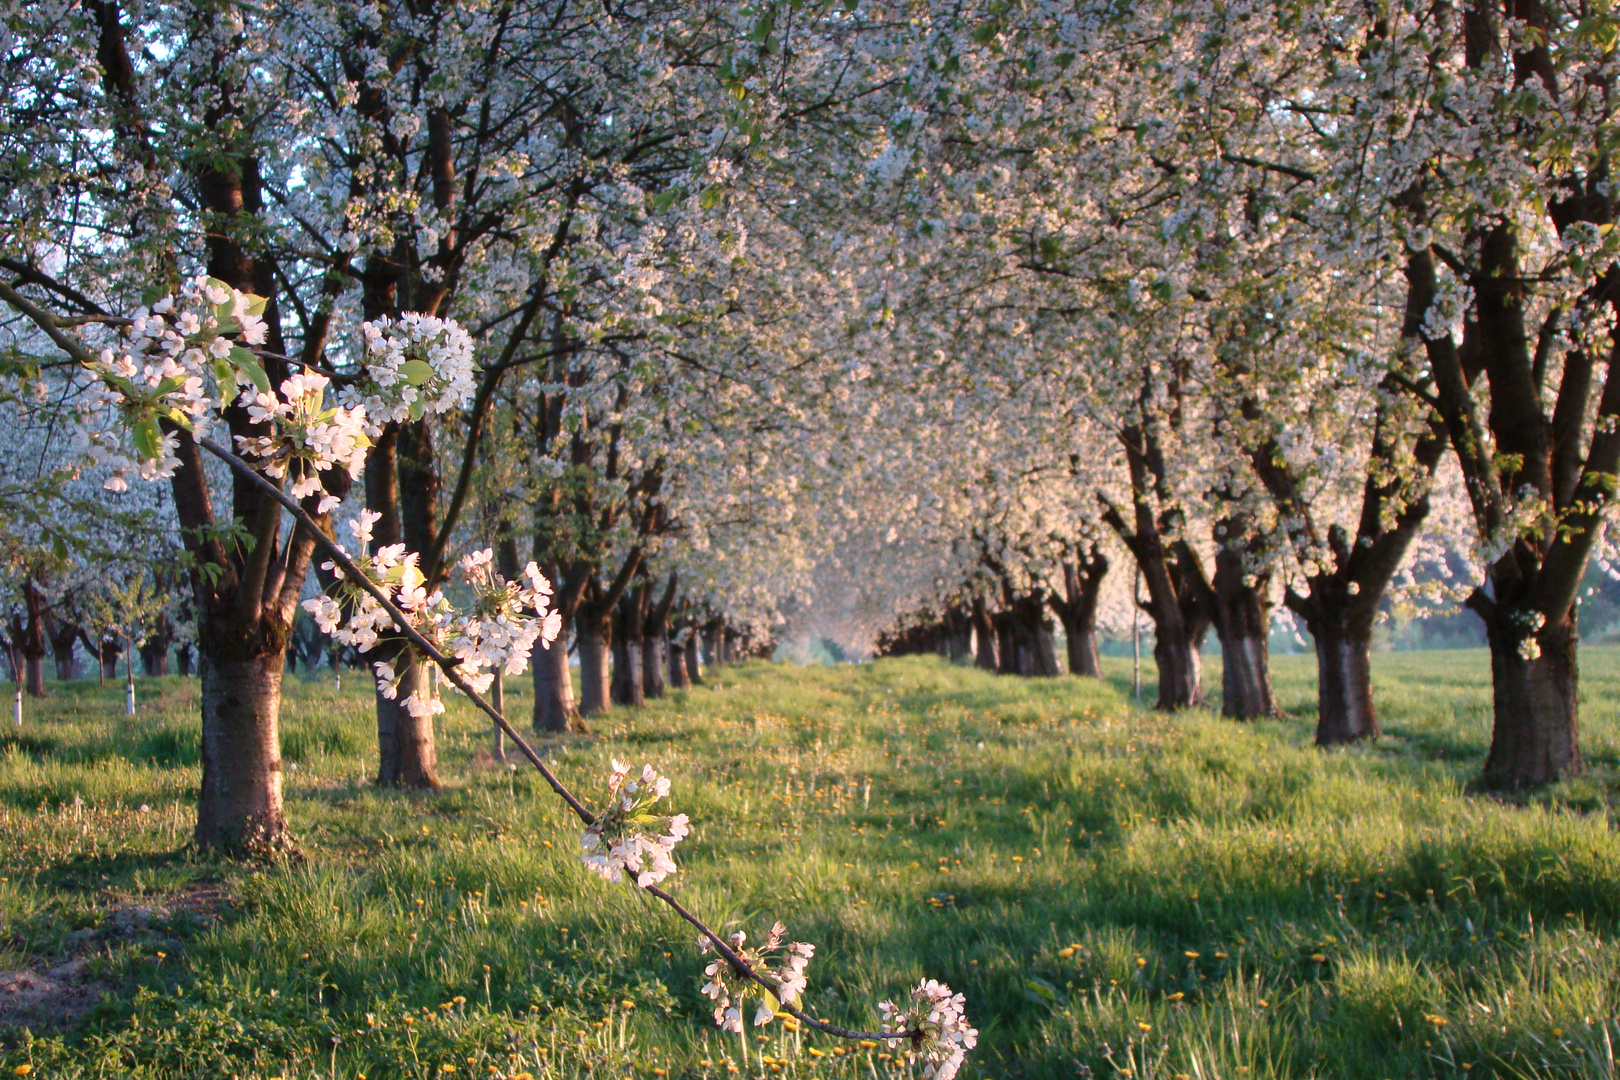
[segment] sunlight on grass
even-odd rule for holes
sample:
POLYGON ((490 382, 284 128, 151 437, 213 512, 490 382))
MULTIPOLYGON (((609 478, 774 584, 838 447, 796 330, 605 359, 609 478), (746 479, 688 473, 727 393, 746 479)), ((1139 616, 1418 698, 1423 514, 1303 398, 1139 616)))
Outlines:
MULTIPOLYGON (((828 1020, 870 1025, 875 1003, 927 975, 964 992, 982 1040, 966 1075, 1036 1077, 1604 1076, 1620 962, 1609 942, 1620 914, 1620 844, 1611 831, 1620 650, 1586 649, 1584 741, 1593 775, 1513 807, 1468 792, 1490 736, 1484 652, 1379 655, 1376 672, 1386 738, 1373 746, 1322 753, 1312 748, 1311 658, 1278 658, 1277 692, 1292 718, 1242 726, 1203 712, 1164 718, 1131 706, 1128 662, 1108 661, 1106 682, 1005 679, 923 658, 832 669, 750 665, 717 673, 720 682, 599 723, 600 734, 546 743, 562 777, 599 802, 608 758, 651 762, 675 780, 675 804, 697 827, 677 852, 683 898, 717 925, 758 935, 778 916, 817 948, 808 1003, 828 1020)), ((441 731, 446 791, 423 797, 378 792, 367 779, 375 755, 368 693, 291 680, 284 718, 289 809, 308 861, 258 870, 196 859, 184 850, 197 776, 195 684, 175 679, 141 683, 137 718, 119 716, 120 687, 60 686, 0 743, 0 967, 15 969, 82 954, 107 998, 77 1029, 9 1037, 0 1074, 30 1064, 36 1077, 733 1076, 743 1063, 738 1041, 712 1028, 691 931, 641 897, 583 872, 576 828, 544 787, 489 760, 485 725, 453 701, 441 731)), ((840 1045, 775 1024, 749 1035, 749 1074, 886 1077, 898 1068, 884 1048, 840 1045)), ((526 715, 526 688, 512 680, 510 710, 526 715)))

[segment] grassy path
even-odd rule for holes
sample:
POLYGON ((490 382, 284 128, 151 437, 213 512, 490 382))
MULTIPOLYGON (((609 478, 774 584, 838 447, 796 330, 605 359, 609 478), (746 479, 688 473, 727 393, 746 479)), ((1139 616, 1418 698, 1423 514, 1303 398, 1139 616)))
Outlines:
MULTIPOLYGON (((1111 661, 1107 683, 1003 679, 918 658, 839 669, 753 665, 720 673, 724 683, 607 720, 599 735, 550 744, 564 778, 598 800, 609 756, 659 766, 697 830, 677 851, 685 898, 719 925, 759 935, 778 917, 817 948, 809 1002, 830 1019, 871 1023, 875 1002, 928 975, 964 992, 982 1037, 968 1077, 1609 1077, 1619 981, 1620 845, 1608 822, 1620 746, 1620 651, 1587 649, 1583 738, 1594 775, 1518 808, 1466 793, 1489 736, 1483 652, 1379 656, 1377 686, 1389 736, 1374 747, 1322 754, 1310 747, 1310 658, 1279 658, 1278 694, 1295 719, 1241 726, 1204 713, 1165 718, 1131 707, 1128 664, 1111 661)), ((380 794, 365 781, 372 753, 369 693, 290 681, 286 713, 289 808, 309 861, 260 870, 194 860, 183 849, 196 773, 195 684, 160 679, 140 686, 140 716, 121 718, 118 687, 61 686, 0 749, 0 1021, 29 1025, 0 1036, 0 1076, 74 1077, 880 1077, 903 1075, 882 1048, 840 1046, 769 1024, 742 1046, 709 1023, 691 933, 641 898, 586 875, 577 858, 578 834, 549 792, 488 760, 483 726, 454 702, 444 721, 445 792, 429 797, 380 794)), ((507 699, 521 716, 528 700, 515 681, 507 699)))

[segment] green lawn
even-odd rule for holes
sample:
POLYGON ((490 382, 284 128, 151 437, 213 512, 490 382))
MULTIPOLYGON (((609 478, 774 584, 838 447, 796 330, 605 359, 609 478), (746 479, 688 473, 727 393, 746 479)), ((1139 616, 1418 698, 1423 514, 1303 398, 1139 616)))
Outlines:
MULTIPOLYGON (((1129 661, 1108 661, 1108 682, 1000 678, 922 658, 832 669, 751 664, 719 673, 722 683, 598 723, 599 735, 548 744, 563 778, 600 803, 608 757, 651 762, 668 775, 696 833, 676 850, 683 898, 719 926, 760 934, 778 917, 817 948, 808 1002, 829 1020, 874 1025, 876 1003, 928 975, 965 993, 982 1038, 966 1077, 1151 1078, 1611 1076, 1619 970, 1620 846, 1608 819, 1620 764, 1620 649, 1585 649, 1583 742, 1593 775, 1515 807, 1467 791, 1488 743, 1489 699, 1484 652, 1380 655, 1375 669, 1387 737, 1371 747, 1322 753, 1311 747, 1314 665, 1308 656, 1278 658, 1277 690, 1294 719, 1241 726, 1205 712, 1163 718, 1131 705, 1129 661)), ((0 1076, 31 1068, 31 1077, 727 1077, 731 1075, 886 1078, 898 1074, 886 1051, 768 1027, 750 1035, 748 1056, 710 1023, 693 933, 645 898, 586 874, 578 859, 579 830, 543 785, 488 761, 485 726, 453 701, 441 734, 445 792, 429 797, 378 793, 367 781, 374 757, 369 695, 356 677, 342 693, 291 678, 285 711, 289 809, 308 859, 300 866, 240 867, 196 859, 184 850, 198 770, 194 682, 143 681, 138 718, 121 717, 121 687, 61 686, 0 744, 0 969, 10 974, 12 1017, 30 1001, 94 1003, 71 1027, 0 1034, 0 1076)), ((527 689, 512 679, 508 704, 526 716, 527 689)))

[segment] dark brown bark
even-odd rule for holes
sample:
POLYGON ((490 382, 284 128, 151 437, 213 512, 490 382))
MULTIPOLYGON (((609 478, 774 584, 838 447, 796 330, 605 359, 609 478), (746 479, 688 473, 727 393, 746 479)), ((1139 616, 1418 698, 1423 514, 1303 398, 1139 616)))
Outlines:
POLYGON ((1021 662, 1026 662, 1024 657, 1020 657, 1019 640, 1016 632, 1014 612, 1004 609, 993 612, 990 617, 994 630, 998 665, 996 669, 998 674, 1019 674, 1021 662))
POLYGON ((32 697, 42 698, 47 696, 44 678, 44 661, 47 651, 45 627, 46 606, 44 593, 31 575, 23 581, 23 610, 12 616, 10 630, 11 646, 22 659, 25 672, 25 686, 27 694, 32 697))
MULTIPOLYGON (((1582 342, 1566 351, 1552 405, 1546 362, 1558 323, 1549 316, 1533 350, 1527 330, 1527 293, 1538 277, 1521 269, 1518 221, 1483 218, 1468 235, 1463 268, 1474 294, 1473 349, 1466 330, 1462 349, 1452 347, 1449 336, 1427 344, 1436 400, 1450 434, 1481 536, 1501 549, 1469 603, 1484 621, 1492 655, 1494 721, 1492 745, 1482 779, 1489 786, 1520 789, 1582 773, 1578 744, 1575 605, 1578 589, 1615 494, 1613 477, 1620 468, 1620 356, 1614 329, 1603 346, 1582 342), (1515 523, 1513 509, 1538 497, 1549 511, 1527 528, 1515 523), (1483 372, 1489 393, 1475 397, 1475 372, 1483 372), (1607 368, 1600 385, 1595 375, 1600 364, 1607 368)), ((1592 167, 1552 174, 1546 216, 1562 235, 1576 223, 1613 227, 1617 206, 1609 164, 1603 158, 1592 167)), ((1541 82, 1540 90, 1556 100, 1562 90, 1544 29, 1552 25, 1546 5, 1536 0, 1516 0, 1502 13, 1543 31, 1539 41, 1515 44, 1513 70, 1516 83, 1541 82)), ((1620 312, 1620 266, 1596 263, 1570 319, 1588 327, 1620 312)), ((1500 51, 1499 34, 1507 23, 1483 2, 1464 9, 1465 62, 1481 67, 1500 51)), ((1426 220, 1425 192, 1419 184, 1406 205, 1419 224, 1426 220)))
POLYGON ((664 697, 666 683, 665 675, 668 669, 668 644, 666 634, 661 632, 654 635, 650 634, 644 638, 642 646, 642 673, 644 697, 649 700, 664 697))
POLYGON ((971 615, 976 642, 975 665, 982 670, 1000 671, 999 640, 994 621, 982 597, 975 595, 972 604, 971 615))
POLYGON ((177 646, 175 650, 177 673, 183 677, 191 677, 193 667, 193 645, 187 641, 177 646))
POLYGON ((54 661, 58 681, 72 681, 77 679, 76 645, 83 632, 81 626, 57 613, 49 613, 45 621, 46 634, 54 661))
MULTIPOLYGON (((1449 443, 1445 422, 1424 402, 1414 418, 1406 418, 1395 395, 1422 374, 1415 356, 1386 377, 1377 406, 1361 508, 1354 538, 1336 524, 1323 537, 1276 440, 1269 440, 1250 454, 1253 468, 1290 526, 1289 537, 1307 565, 1320 568, 1323 548, 1331 555, 1331 567, 1308 573, 1304 595, 1289 589, 1284 601, 1313 635, 1319 668, 1317 744, 1328 745, 1379 737, 1380 731, 1371 690, 1370 651, 1375 618, 1388 586, 1430 510, 1432 476, 1449 443)), ((1405 270, 1408 289, 1402 334, 1405 341, 1417 341, 1437 287, 1433 258, 1428 251, 1410 252, 1405 270)), ((1430 365, 1468 380, 1475 375, 1460 364, 1451 339, 1422 339, 1430 365)), ((1249 402, 1244 409, 1250 421, 1259 417, 1258 403, 1249 402)))
POLYGON ((610 697, 613 704, 639 708, 645 702, 644 657, 644 613, 648 604, 648 586, 643 578, 621 598, 614 614, 611 649, 613 665, 610 687, 610 697))
POLYGON ((683 648, 685 661, 684 668, 688 683, 693 686, 699 686, 704 685, 700 655, 698 630, 694 624, 689 624, 683 648))
POLYGON ((173 625, 166 614, 160 614, 149 630, 146 638, 139 647, 144 675, 151 677, 159 677, 167 674, 167 663, 169 651, 174 639, 175 633, 173 625))
POLYGON ((532 657, 532 679, 535 696, 532 721, 534 730, 541 735, 585 731, 574 696, 568 654, 571 629, 571 616, 565 614, 559 636, 548 649, 536 649, 532 657))
POLYGON ((1335 617, 1318 619, 1312 628, 1319 673, 1319 716, 1315 741, 1322 746, 1350 743, 1369 738, 1377 738, 1381 733, 1372 696, 1370 664, 1371 640, 1371 618, 1355 618, 1348 604, 1331 609, 1330 615, 1335 617))
POLYGON ((1007 588, 1008 608, 999 616, 1004 632, 1003 638, 1014 658, 1010 672, 1029 677, 1047 677, 1061 674, 1055 651, 1055 635, 1052 621, 1046 611, 1046 593, 1038 588, 1016 596, 1007 588))
POLYGON ((1486 623, 1492 666, 1494 718, 1492 743, 1482 779, 1496 789, 1521 790, 1584 774, 1585 766, 1578 745, 1577 702, 1578 698, 1577 625, 1574 611, 1558 623, 1532 631, 1533 622, 1522 614, 1485 603, 1474 605, 1486 623))
POLYGON ((717 668, 724 663, 723 654, 723 621, 718 618, 712 618, 702 626, 703 661, 709 666, 717 668))
POLYGON ((432 713, 422 710, 423 715, 412 715, 409 705, 413 696, 424 695, 428 692, 428 671, 413 649, 398 646, 394 654, 393 666, 398 679, 395 699, 384 698, 379 691, 376 703, 376 712, 379 754, 377 781, 379 786, 431 790, 440 786, 437 770, 436 746, 432 713))
POLYGON ((954 604, 947 607, 944 616, 944 633, 945 655, 952 663, 969 663, 973 658, 973 626, 970 608, 960 604, 954 604))
POLYGON ((1203 704, 1200 651, 1213 620, 1214 595, 1196 551, 1183 539, 1167 541, 1164 536, 1179 533, 1183 518, 1166 491, 1163 463, 1155 440, 1143 425, 1130 425, 1120 434, 1130 472, 1134 508, 1131 522, 1105 498, 1099 495, 1104 507, 1104 520, 1118 535, 1137 563, 1149 596, 1140 605, 1154 623, 1156 640, 1154 654, 1159 676, 1158 710, 1173 710, 1203 704), (1161 507, 1156 514, 1152 505, 1156 496, 1161 507))
POLYGON ((663 697, 665 689, 665 673, 670 670, 669 619, 678 586, 678 573, 671 571, 662 597, 648 605, 643 627, 643 671, 644 693, 647 698, 663 697))
POLYGON ((1195 706, 1202 703, 1201 664, 1201 650, 1207 624, 1199 634, 1181 633, 1173 637, 1158 636, 1155 643, 1154 657, 1159 679, 1159 695, 1155 707, 1165 711, 1195 706))
MULTIPOLYGON (((367 657, 368 664, 386 658, 392 664, 399 681, 394 698, 386 697, 381 688, 374 689, 374 707, 378 744, 378 786, 433 790, 440 787, 432 716, 411 716, 407 705, 411 695, 423 691, 426 675, 414 651, 398 638, 388 638, 367 657)), ((419 451, 425 438, 413 425, 389 424, 370 451, 365 478, 367 508, 380 515, 373 527, 373 548, 404 542, 408 551, 422 552, 424 540, 431 542, 432 524, 430 516, 424 526, 421 494, 407 495, 413 485, 403 482, 408 471, 414 483, 420 483, 420 462, 402 463, 406 446, 419 451), (407 503, 415 513, 406 515, 407 503)))
POLYGON ((668 660, 669 685, 671 689, 684 689, 691 685, 687 670, 686 651, 683 644, 672 638, 669 643, 667 652, 668 660))
POLYGON ((581 689, 579 709, 582 716, 588 717, 607 713, 612 704, 609 692, 609 658, 611 646, 610 629, 599 626, 588 630, 580 627, 576 637, 579 661, 581 689))
POLYGON ((261 855, 277 854, 289 846, 283 802, 279 730, 280 690, 284 659, 277 650, 265 650, 241 660, 215 660, 205 665, 202 683, 202 780, 195 840, 200 847, 261 855))
POLYGON ((102 683, 117 677, 117 661, 122 647, 116 638, 103 638, 98 641, 93 639, 86 633, 81 633, 81 640, 86 648, 97 661, 98 669, 98 680, 102 683))
POLYGON ((1096 612, 1109 563, 1098 544, 1093 543, 1088 553, 1083 551, 1063 563, 1064 593, 1062 598, 1049 594, 1048 602, 1064 627, 1069 674, 1079 677, 1101 677, 1100 662, 1097 645, 1096 612))
MULTIPOLYGON (((1242 553, 1223 545, 1217 549, 1214 583, 1215 624, 1222 651, 1223 665, 1223 715, 1235 719, 1256 719, 1277 714, 1269 671, 1269 642, 1270 606, 1265 597, 1265 575, 1253 576, 1245 567, 1242 553)), ((1237 534, 1242 528, 1241 522, 1225 518, 1226 536, 1237 534)))

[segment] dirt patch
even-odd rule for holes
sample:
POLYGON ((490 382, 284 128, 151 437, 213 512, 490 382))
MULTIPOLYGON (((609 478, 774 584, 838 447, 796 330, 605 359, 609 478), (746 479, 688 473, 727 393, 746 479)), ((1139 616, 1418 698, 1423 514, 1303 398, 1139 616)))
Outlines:
POLYGON ((76 1025, 118 984, 94 973, 105 965, 96 962, 97 955, 109 955, 114 945, 135 944, 177 957, 185 947, 181 935, 189 937, 218 921, 231 902, 217 885, 194 885, 164 896, 144 897, 107 908, 100 926, 82 928, 69 935, 66 952, 21 970, 0 971, 0 1029, 27 1027, 34 1030, 68 1029, 76 1025))
POLYGON ((0 972, 0 1027, 27 1027, 35 1030, 72 1027, 99 1003, 112 984, 86 977, 87 960, 79 958, 42 970, 0 972))

